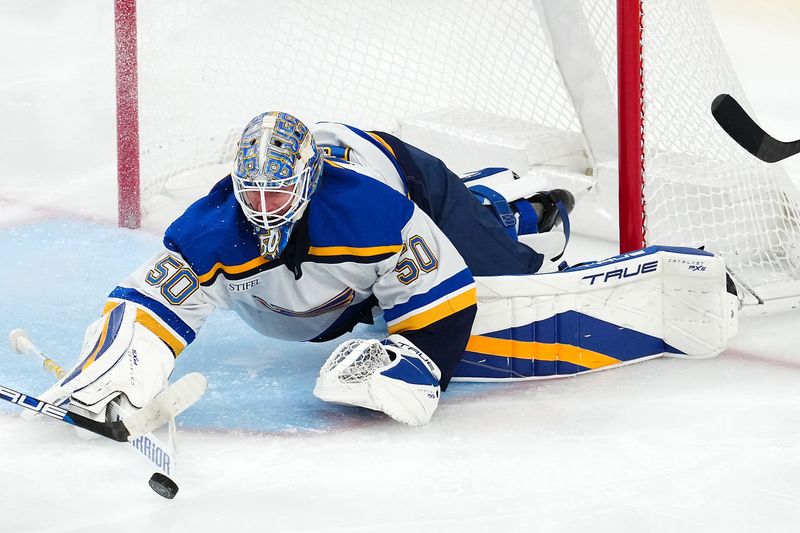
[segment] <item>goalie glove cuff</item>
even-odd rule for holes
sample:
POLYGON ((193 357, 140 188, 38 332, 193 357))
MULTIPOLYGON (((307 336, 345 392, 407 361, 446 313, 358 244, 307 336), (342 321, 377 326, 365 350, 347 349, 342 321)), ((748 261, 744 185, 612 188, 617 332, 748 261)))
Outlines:
POLYGON ((412 343, 400 335, 392 335, 382 342, 391 362, 385 367, 376 372, 370 380, 369 394, 376 407, 398 421, 415 426, 427 425, 438 405, 441 392, 439 382, 441 373, 436 364, 412 343))

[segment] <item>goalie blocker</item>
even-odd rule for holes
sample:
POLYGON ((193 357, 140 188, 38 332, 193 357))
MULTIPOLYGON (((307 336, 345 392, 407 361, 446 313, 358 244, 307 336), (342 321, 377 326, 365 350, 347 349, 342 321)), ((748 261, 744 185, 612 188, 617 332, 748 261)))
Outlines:
POLYGON ((689 248, 653 246, 641 250, 570 268, 561 272, 523 276, 477 277, 478 309, 466 350, 453 380, 480 381, 530 380, 567 376, 616 367, 662 356, 690 358, 707 358, 719 354, 737 330, 739 303, 737 296, 728 292, 724 260, 706 251, 689 248))

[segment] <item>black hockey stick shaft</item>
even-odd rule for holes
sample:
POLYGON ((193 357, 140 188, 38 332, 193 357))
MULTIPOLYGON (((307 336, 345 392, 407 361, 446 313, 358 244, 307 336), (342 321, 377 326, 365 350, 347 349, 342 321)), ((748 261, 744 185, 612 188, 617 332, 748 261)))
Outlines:
POLYGON ((728 135, 747 151, 759 159, 768 163, 778 162, 800 152, 800 140, 785 142, 777 140, 764 131, 747 113, 737 101, 730 94, 719 94, 712 103, 711 110, 715 119, 728 135))
POLYGON ((95 421, 52 404, 22 393, 10 388, 0 385, 0 399, 10 402, 25 408, 89 431, 110 439, 120 442, 127 442, 131 434, 122 421, 106 422, 95 421))

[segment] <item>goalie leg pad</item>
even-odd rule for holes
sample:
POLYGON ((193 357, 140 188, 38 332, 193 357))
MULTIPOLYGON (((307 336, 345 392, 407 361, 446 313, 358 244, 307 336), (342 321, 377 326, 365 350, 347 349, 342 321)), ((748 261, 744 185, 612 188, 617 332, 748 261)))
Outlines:
POLYGON ((477 278, 478 308, 470 339, 453 379, 488 380, 543 379, 606 369, 665 355, 686 358, 712 357, 722 352, 737 329, 738 303, 735 296, 728 293, 724 260, 708 252, 687 248, 653 246, 644 249, 555 273, 526 276, 477 278))

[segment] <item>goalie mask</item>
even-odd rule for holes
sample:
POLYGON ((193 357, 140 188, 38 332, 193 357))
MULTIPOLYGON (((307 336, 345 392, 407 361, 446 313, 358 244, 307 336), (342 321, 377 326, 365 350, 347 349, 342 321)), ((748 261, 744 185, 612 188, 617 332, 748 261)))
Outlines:
POLYGON ((310 198, 316 189, 322 171, 323 155, 306 126, 294 116, 280 112, 268 112, 257 116, 246 126, 240 139, 231 176, 237 201, 246 217, 261 233, 262 255, 268 259, 273 259, 279 256, 286 246, 294 224, 303 214, 310 198))

